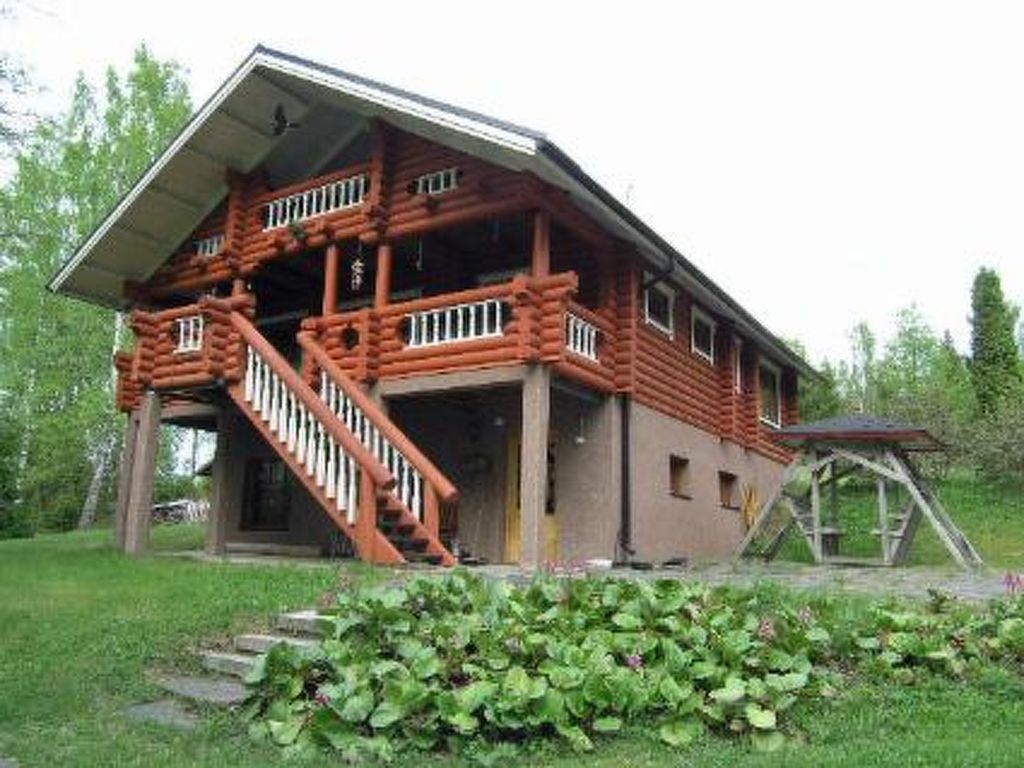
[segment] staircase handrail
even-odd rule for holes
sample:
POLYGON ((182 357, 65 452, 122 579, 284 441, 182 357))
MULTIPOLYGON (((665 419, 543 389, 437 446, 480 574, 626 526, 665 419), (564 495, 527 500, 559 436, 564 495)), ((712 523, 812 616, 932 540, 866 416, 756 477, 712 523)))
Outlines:
POLYGON ((406 459, 423 477, 434 490, 441 501, 447 503, 455 501, 458 497, 458 490, 445 476, 394 423, 366 393, 332 360, 327 352, 315 339, 314 335, 308 331, 298 333, 298 341, 303 350, 312 357, 317 366, 348 396, 359 409, 363 411, 377 429, 406 459))
POLYGON ((246 343, 258 353, 284 382, 287 387, 302 403, 324 429, 360 467, 373 481, 374 485, 384 490, 391 490, 395 485, 395 478, 349 430, 313 391, 287 361, 240 312, 232 311, 231 321, 246 343))

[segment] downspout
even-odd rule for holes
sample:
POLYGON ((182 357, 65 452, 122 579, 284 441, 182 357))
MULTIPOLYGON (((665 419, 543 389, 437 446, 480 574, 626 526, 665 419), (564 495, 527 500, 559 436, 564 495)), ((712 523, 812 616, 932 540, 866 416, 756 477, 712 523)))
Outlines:
POLYGON ((622 560, 627 561, 635 554, 632 544, 632 529, 630 445, 631 400, 628 393, 622 393, 620 397, 620 416, 621 420, 620 429, 620 512, 619 545, 622 556, 622 560))

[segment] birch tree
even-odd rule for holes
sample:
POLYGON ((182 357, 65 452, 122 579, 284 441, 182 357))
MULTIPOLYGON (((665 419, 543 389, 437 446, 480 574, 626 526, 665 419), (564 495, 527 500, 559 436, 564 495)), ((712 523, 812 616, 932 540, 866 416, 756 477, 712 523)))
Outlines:
POLYGON ((160 62, 141 46, 127 75, 109 71, 100 93, 80 76, 67 110, 57 117, 39 121, 15 157, 15 175, 0 193, 0 228, 6 235, 0 245, 0 351, 5 363, 0 369, 0 392, 7 393, 18 432, 16 502, 37 513, 46 527, 67 528, 79 521, 90 523, 112 466, 123 426, 113 410, 111 354, 118 322, 111 311, 48 293, 46 286, 52 275, 173 137, 192 111, 182 71, 176 64, 160 62))

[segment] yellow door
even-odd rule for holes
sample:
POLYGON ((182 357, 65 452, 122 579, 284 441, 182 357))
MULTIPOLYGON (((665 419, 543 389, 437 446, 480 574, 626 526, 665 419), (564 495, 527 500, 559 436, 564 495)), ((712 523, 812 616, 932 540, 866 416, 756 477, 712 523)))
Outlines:
MULTIPOLYGON (((521 554, 521 438, 518 432, 510 431, 507 450, 505 530, 505 546, 504 561, 511 563, 519 562, 521 554)), ((555 441, 552 437, 549 443, 547 460, 548 464, 548 486, 543 524, 544 559, 549 562, 557 562, 559 555, 559 541, 554 489, 555 485, 555 441)))

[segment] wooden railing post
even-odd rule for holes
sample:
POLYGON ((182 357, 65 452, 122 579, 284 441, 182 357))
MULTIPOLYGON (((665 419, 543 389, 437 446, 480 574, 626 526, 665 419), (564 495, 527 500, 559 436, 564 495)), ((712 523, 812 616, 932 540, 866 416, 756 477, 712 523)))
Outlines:
POLYGON ((435 488, 428 482, 424 484, 424 517, 423 522, 425 526, 432 535, 439 538, 440 530, 440 521, 439 500, 435 488))
POLYGON ((359 513, 355 525, 356 544, 361 557, 365 562, 376 563, 378 558, 375 545, 377 537, 377 490, 372 477, 369 473, 364 471, 360 475, 359 513))

